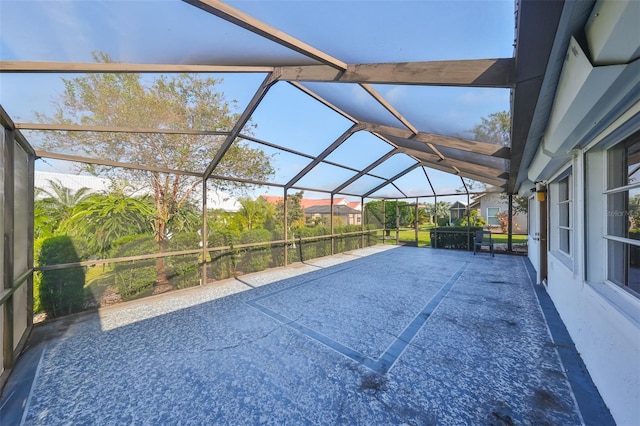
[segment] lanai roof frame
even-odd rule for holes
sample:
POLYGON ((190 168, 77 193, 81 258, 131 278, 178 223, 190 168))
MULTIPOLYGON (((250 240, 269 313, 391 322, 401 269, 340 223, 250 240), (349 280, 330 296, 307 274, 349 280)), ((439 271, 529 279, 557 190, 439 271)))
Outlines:
MULTIPOLYGON (((64 62, 1 61, 2 72, 48 73, 53 72, 205 72, 266 73, 265 81, 254 95, 254 100, 247 106, 221 149, 203 173, 204 178, 213 174, 225 151, 242 134, 241 129, 270 87, 277 82, 286 81, 353 121, 358 130, 367 131, 395 147, 395 153, 403 152, 416 160, 416 167, 422 165, 499 186, 505 185, 508 174, 509 148, 492 144, 420 131, 370 85, 383 84, 515 88, 515 58, 405 62, 401 63, 347 63, 246 14, 238 9, 217 0, 187 1, 187 3, 295 51, 316 61, 315 65, 308 64, 276 66, 272 64, 262 65, 231 65, 114 63, 104 64, 64 62), (404 128, 356 120, 350 113, 343 111, 304 86, 304 82, 326 82, 358 85, 402 124, 404 128), (404 143, 409 144, 419 143, 424 149, 408 150, 400 144, 404 143), (500 159, 502 164, 498 166, 493 159, 500 159)), ((341 191, 356 179, 363 176, 376 176, 369 173, 374 167, 365 167, 353 177, 333 189, 333 194, 341 191)), ((298 173, 297 180, 322 161, 317 158, 298 173)), ((335 142, 323 152, 325 158, 340 144, 335 142)), ((265 182, 265 184, 280 186, 282 182, 265 182)), ((29 123, 17 123, 17 127, 29 127, 29 123)), ((293 187, 293 180, 283 186, 293 187)), ((138 130, 153 132, 153 128, 138 130)), ((185 134, 195 130, 185 129, 185 134)))

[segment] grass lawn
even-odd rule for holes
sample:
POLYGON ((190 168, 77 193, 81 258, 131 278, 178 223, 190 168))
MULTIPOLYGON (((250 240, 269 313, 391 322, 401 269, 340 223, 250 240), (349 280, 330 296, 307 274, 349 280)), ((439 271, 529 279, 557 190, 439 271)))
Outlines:
MULTIPOLYGON (((508 240, 508 236, 507 234, 499 233, 492 233, 492 238, 494 239, 494 243, 498 243, 498 244, 502 243, 507 244, 508 240)), ((519 235, 521 234, 515 235, 516 234, 512 235, 512 243, 515 244, 526 244, 527 242, 527 235, 519 235)))
MULTIPOLYGON (((412 229, 405 229, 399 231, 399 238, 400 242, 415 242, 415 231, 412 229)), ((430 246, 431 243, 429 230, 419 230, 418 237, 418 246, 430 246)), ((492 237, 496 244, 507 244, 509 235, 501 233, 492 233, 492 237)), ((527 244, 527 235, 512 235, 512 244, 527 244)), ((391 231, 390 236, 385 238, 385 244, 395 244, 395 231, 391 231)), ((381 238, 382 233, 378 232, 379 238, 381 238)))
MULTIPOLYGON (((399 231, 399 242, 406 242, 415 243, 415 231, 412 229, 405 229, 399 231)), ((420 230, 418 236, 418 241, 419 246, 426 246, 431 244, 430 238, 430 234, 428 230, 420 230)), ((389 236, 385 237, 385 244, 395 244, 396 235, 395 231, 391 231, 389 236)), ((383 233, 379 232, 377 237, 382 238, 382 234, 383 233)))

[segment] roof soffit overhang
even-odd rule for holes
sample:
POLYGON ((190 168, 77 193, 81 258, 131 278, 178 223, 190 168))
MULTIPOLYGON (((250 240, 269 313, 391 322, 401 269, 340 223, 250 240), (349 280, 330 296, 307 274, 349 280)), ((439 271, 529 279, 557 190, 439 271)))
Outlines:
POLYGON ((527 170, 537 150, 548 123, 560 75, 571 36, 581 35, 596 0, 573 1, 559 0, 540 1, 534 0, 519 0, 517 4, 518 17, 515 55, 516 81, 512 94, 512 115, 510 176, 506 192, 515 193, 520 185, 527 179, 527 170))

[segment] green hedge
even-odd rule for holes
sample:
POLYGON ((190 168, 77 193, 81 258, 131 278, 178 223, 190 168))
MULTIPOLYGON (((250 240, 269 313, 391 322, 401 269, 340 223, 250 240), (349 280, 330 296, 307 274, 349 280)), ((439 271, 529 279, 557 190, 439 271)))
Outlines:
MULTIPOLYGON (((153 292, 153 287, 157 277, 156 259, 146 259, 142 260, 119 262, 114 264, 114 283, 119 293, 123 300, 129 300, 149 295, 153 292)), ((125 257, 157 252, 157 243, 154 237, 149 235, 133 235, 121 238, 115 241, 112 246, 112 257, 125 257)))
MULTIPOLYGON (((208 277, 218 280, 235 276, 239 274, 259 271, 272 267, 284 266, 284 249, 283 244, 270 244, 271 241, 284 240, 284 233, 282 229, 271 231, 263 229, 257 229, 242 232, 219 232, 209 235, 208 242, 209 247, 217 247, 230 246, 229 249, 211 252, 210 264, 208 268, 208 277), (236 248, 240 244, 262 243, 266 244, 248 248, 236 248)), ((330 235, 330 227, 324 226, 294 228, 288 235, 290 242, 287 249, 288 263, 303 261, 330 255, 331 251, 331 238, 312 238, 330 235)), ((344 233, 357 232, 361 231, 361 225, 349 225, 333 228, 336 235, 334 239, 335 253, 353 250, 362 247, 362 239, 360 235, 338 235, 344 233)), ((378 241, 373 228, 370 233, 365 235, 365 246, 376 245, 378 241)))
MULTIPOLYGON (((64 269, 43 271, 35 275, 34 284, 34 313, 46 312, 49 317, 56 317, 80 311, 84 308, 85 296, 84 291, 85 277, 84 266, 64 269)), ((81 240, 67 236, 59 236, 40 240, 35 245, 35 265, 44 266, 78 262, 82 260, 81 254, 86 246, 81 240)))
POLYGON ((239 255, 238 250, 232 247, 239 244, 241 236, 240 232, 234 231, 227 231, 225 232, 214 232, 208 236, 208 246, 213 247, 232 246, 228 249, 219 251, 211 252, 211 263, 207 269, 208 277, 218 280, 229 278, 235 276, 236 272, 236 267, 239 255))
MULTIPOLYGON (((361 235, 346 235, 344 236, 337 236, 335 239, 335 245, 336 243, 335 252, 340 253, 353 250, 360 248, 362 244, 362 240, 361 235)), ((341 234, 361 231, 361 225, 345 225, 347 226, 337 227, 333 230, 337 234, 341 234)))
POLYGON ((477 230, 482 230, 482 227, 457 227, 451 226, 449 227, 432 228, 430 231, 431 247, 454 249, 473 250, 473 239, 477 230))
MULTIPOLYGON (((316 227, 300 227, 295 230, 294 234, 298 250, 298 261, 305 261, 315 258, 327 256, 331 254, 331 238, 314 239, 306 241, 302 241, 301 239, 326 235, 330 235, 330 227, 324 226, 318 226, 316 227)), ((290 262, 295 260, 290 258, 290 262)))
MULTIPOLYGON (((190 254, 192 255, 173 256, 166 258, 167 274, 172 287, 178 289, 198 285, 200 281, 200 275, 201 255, 197 254, 190 254)), ((167 251, 180 251, 198 248, 201 241, 200 236, 195 232, 190 233, 184 233, 174 234, 167 244, 167 251)))
MULTIPOLYGON (((284 266, 284 248, 282 244, 271 245, 271 260, 272 258, 271 266, 275 267, 284 266)), ((284 231, 281 229, 276 229, 272 231, 272 240, 277 241, 284 239, 284 231)), ((294 250, 290 247, 288 255, 289 257, 289 261, 294 250)))
POLYGON ((449 225, 449 218, 443 217, 445 218, 440 217, 437 219, 437 223, 438 227, 444 227, 449 225))
MULTIPOLYGON (((268 244, 263 245, 241 249, 239 255, 239 259, 237 263, 237 271, 245 273, 260 271, 271 267, 272 257, 271 246, 268 244)), ((265 229, 256 229, 242 232, 240 236, 240 244, 247 244, 263 242, 270 242, 272 239, 272 233, 265 229)))

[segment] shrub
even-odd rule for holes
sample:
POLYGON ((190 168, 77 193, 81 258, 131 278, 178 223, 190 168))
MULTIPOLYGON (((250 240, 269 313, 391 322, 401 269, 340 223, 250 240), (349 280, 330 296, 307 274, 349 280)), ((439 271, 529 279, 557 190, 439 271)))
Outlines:
MULTIPOLYGON (((192 255, 174 256, 167 258, 167 272, 171 285, 175 288, 185 288, 199 284, 200 276, 200 265, 201 255, 197 254, 190 254, 192 255)), ((174 234, 168 242, 168 251, 180 251, 198 248, 200 239, 199 235, 195 232, 190 233, 182 233, 174 234)))
MULTIPOLYGON (((361 235, 346 235, 336 237, 336 247, 335 252, 338 253, 349 251, 360 248, 361 242, 361 235)), ((361 231, 360 225, 346 225, 338 228, 334 228, 334 232, 337 234, 341 234, 361 231)))
POLYGON ((314 239, 306 241, 301 241, 298 239, 321 236, 330 234, 330 228, 325 226, 319 226, 317 227, 300 227, 295 230, 295 238, 297 239, 299 260, 303 261, 319 257, 327 256, 331 254, 331 238, 314 239))
MULTIPOLYGON (((302 228, 298 228, 288 233, 288 238, 290 242, 287 246, 287 255, 288 263, 291 263, 300 261, 300 246, 298 238, 299 236, 298 229, 302 228)), ((276 245, 271 245, 271 260, 272 258, 271 267, 284 266, 284 248, 282 244, 278 244, 276 245)), ((272 232, 272 241, 284 240, 284 231, 281 229, 277 229, 272 232)), ((304 228, 308 230, 313 228, 304 228)))
POLYGON ((186 255, 174 256, 167 258, 167 273, 169 281, 173 288, 178 289, 194 286, 199 284, 200 280, 200 269, 201 265, 200 261, 202 256, 198 254, 190 254, 186 255))
MULTIPOLYGON (((33 273, 33 310, 34 314, 38 314, 44 312, 40 299, 40 288, 41 284, 42 276, 41 272, 37 271, 33 273)), ((35 266, 40 266, 39 257, 43 241, 48 238, 38 238, 34 240, 34 262, 35 266)))
POLYGON ((223 232, 214 232, 208 236, 208 247, 215 247, 231 246, 230 249, 211 252, 211 264, 208 268, 208 276, 217 280, 224 279, 235 276, 239 250, 232 248, 240 242, 240 234, 238 231, 226 230, 223 232))
MULTIPOLYGON (((282 244, 271 245, 271 267, 276 267, 284 265, 284 248, 282 244)), ((274 229, 272 232, 272 241, 284 240, 284 232, 281 228, 279 229, 274 229)), ((290 255, 292 250, 288 248, 289 251, 288 256, 289 261, 291 261, 290 255)))
MULTIPOLYGON (((34 280, 34 312, 45 312, 51 317, 56 317, 82 311, 84 304, 84 294, 85 274, 83 266, 65 269, 41 271, 34 280)), ((40 240, 36 246, 36 266, 45 266, 77 262, 81 261, 76 244, 81 245, 80 240, 65 236, 59 236, 40 240)))
POLYGON ((182 233, 177 233, 172 236, 167 242, 167 247, 169 251, 179 251, 184 250, 195 249, 202 246, 200 245, 201 239, 197 232, 186 232, 182 233))
POLYGON ((482 227, 446 227, 442 228, 432 228, 430 231, 431 247, 456 249, 473 250, 473 239, 477 230, 482 230, 482 227))
MULTIPOLYGON (((238 264, 237 269, 245 273, 260 271, 268 268, 271 264, 271 248, 269 244, 242 249, 240 258, 238 264)), ((246 244, 264 242, 269 242, 273 239, 271 232, 265 229, 253 229, 242 232, 240 236, 240 244, 246 244)))
POLYGON ((437 219, 437 223, 438 227, 444 227, 449 225, 449 218, 444 217, 440 217, 437 219))
POLYGON ((479 214, 477 210, 470 210, 468 218, 466 215, 462 218, 456 221, 456 226, 461 227, 467 227, 467 219, 468 219, 470 226, 475 227, 482 227, 486 224, 486 220, 481 216, 479 214))
MULTIPOLYGON (((156 259, 145 259, 143 260, 121 262, 114 264, 114 268, 115 284, 118 291, 123 300, 129 300, 148 295, 152 293, 154 284, 157 278, 156 259)), ((121 238, 113 242, 112 257, 122 257, 133 256, 145 253, 152 253, 157 250, 157 243, 154 237, 149 235, 134 235, 121 238)))

